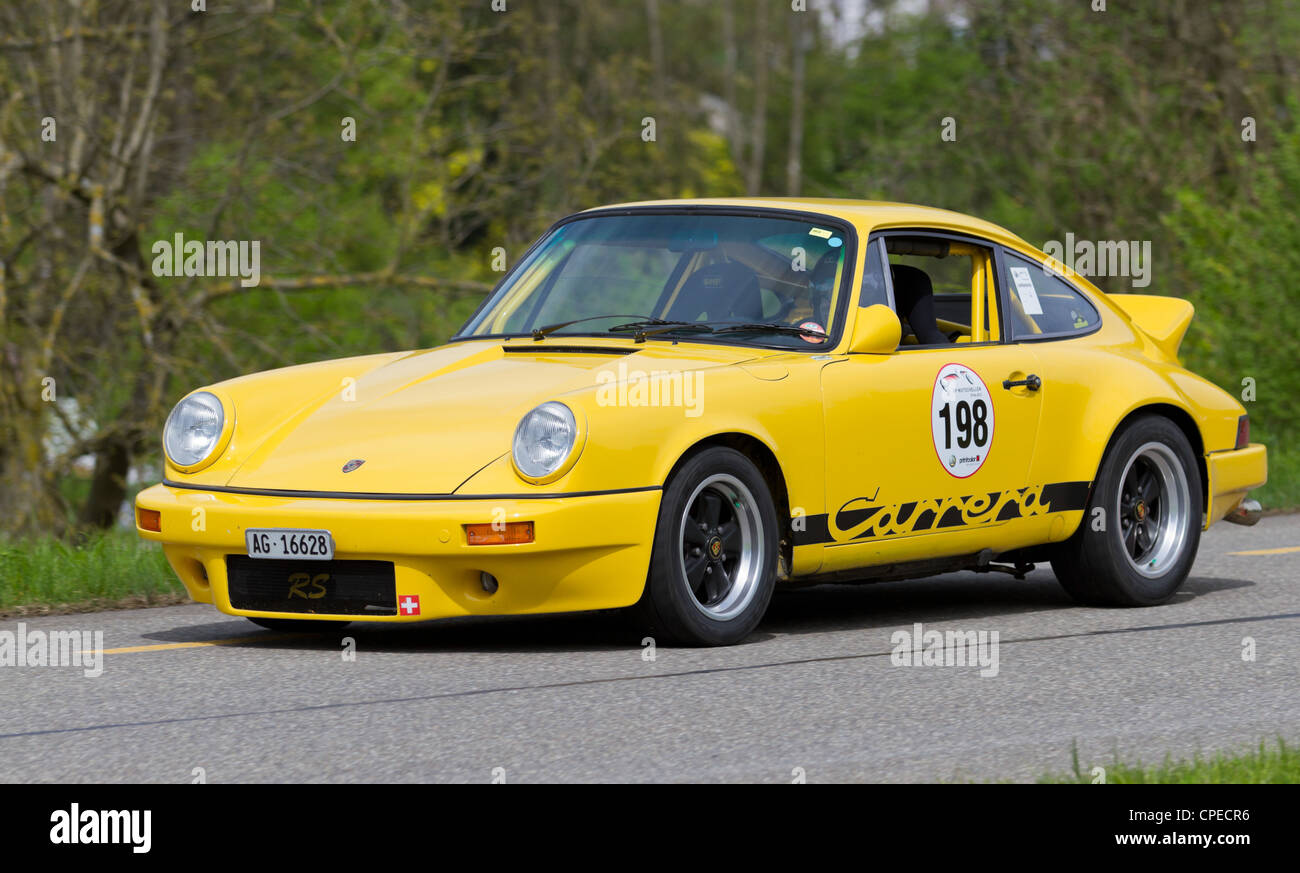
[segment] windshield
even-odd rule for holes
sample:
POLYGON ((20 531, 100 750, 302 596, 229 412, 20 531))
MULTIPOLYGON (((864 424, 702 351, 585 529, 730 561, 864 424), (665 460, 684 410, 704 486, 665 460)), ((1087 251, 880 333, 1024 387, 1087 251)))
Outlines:
POLYGON ((844 229, 834 222, 779 217, 695 213, 599 215, 575 219, 552 230, 466 326, 459 336, 510 335, 633 335, 675 339, 698 338, 809 350, 828 347, 833 335, 848 247, 844 229))

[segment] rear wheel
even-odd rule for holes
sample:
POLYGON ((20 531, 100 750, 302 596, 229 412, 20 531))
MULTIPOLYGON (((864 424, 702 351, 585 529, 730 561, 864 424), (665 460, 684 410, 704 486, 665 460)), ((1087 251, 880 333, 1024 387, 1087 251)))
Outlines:
POLYGON ((350 621, 322 620, 304 620, 248 617, 251 622, 269 630, 292 633, 327 633, 335 631, 347 626, 350 621))
POLYGON ((1102 463, 1086 513, 1078 531, 1060 547, 1052 560, 1053 571, 1067 592, 1083 603, 1147 607, 1167 601, 1186 579, 1198 549, 1203 510, 1196 458, 1183 431, 1169 420, 1155 415, 1133 420, 1115 440, 1102 463))
POLYGON ((773 501, 763 476, 749 459, 731 448, 716 447, 704 450, 687 460, 667 484, 661 504, 647 584, 636 611, 649 632, 682 644, 708 646, 733 644, 744 639, 759 623, 770 601, 775 583, 778 552, 777 520, 773 501))

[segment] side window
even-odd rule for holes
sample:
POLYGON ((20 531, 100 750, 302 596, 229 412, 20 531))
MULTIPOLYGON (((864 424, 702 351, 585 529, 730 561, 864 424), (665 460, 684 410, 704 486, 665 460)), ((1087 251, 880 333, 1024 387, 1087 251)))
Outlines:
POLYGON ((883 240, 878 237, 869 242, 865 253, 864 270, 858 306, 865 307, 877 304, 890 305, 890 301, 884 269, 886 258, 883 248, 883 240))
POLYGON ((891 233, 886 238, 893 301, 903 327, 900 349, 916 346, 929 347, 964 343, 997 341, 996 324, 987 319, 984 306, 985 290, 992 274, 993 248, 973 241, 936 235, 912 235, 905 233, 891 233))
POLYGON ((1004 249, 1007 275, 1005 279, 1010 305, 1006 315, 1011 339, 1015 341, 1047 335, 1062 336, 1089 332, 1099 324, 1100 319, 1097 311, 1085 297, 1061 278, 1050 274, 1039 264, 1020 255, 1004 249))

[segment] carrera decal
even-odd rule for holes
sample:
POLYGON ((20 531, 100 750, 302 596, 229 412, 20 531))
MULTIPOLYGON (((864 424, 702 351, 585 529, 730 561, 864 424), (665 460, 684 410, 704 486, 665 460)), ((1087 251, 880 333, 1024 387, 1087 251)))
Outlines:
POLYGON ((811 516, 796 516, 791 519, 791 527, 792 543, 797 546, 822 544, 831 542, 828 527, 828 516, 824 513, 811 516))
POLYGON ((1051 511, 1042 499, 1043 485, 1004 491, 908 502, 884 506, 871 507, 861 498, 848 502, 835 513, 829 524, 830 535, 836 542, 875 537, 901 536, 934 529, 978 525, 1020 517, 1034 517, 1051 511))
POLYGON ((932 393, 931 424, 934 449, 944 469, 955 478, 964 479, 974 475, 983 465, 991 448, 994 435, 994 412, 992 399, 987 387, 976 372, 961 364, 948 363, 939 370, 932 393))
POLYGON ((1067 482, 1025 487, 1004 491, 877 505, 872 505, 872 498, 860 497, 848 501, 833 514, 801 517, 803 531, 794 529, 794 545, 825 544, 840 544, 872 538, 904 536, 948 528, 967 527, 1038 516, 1050 513, 1085 509, 1087 503, 1091 482, 1067 482))

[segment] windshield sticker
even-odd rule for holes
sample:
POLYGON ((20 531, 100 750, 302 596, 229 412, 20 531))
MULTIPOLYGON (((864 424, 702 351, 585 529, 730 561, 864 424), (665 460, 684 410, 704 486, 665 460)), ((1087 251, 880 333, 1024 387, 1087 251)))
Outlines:
POLYGON ((809 230, 809 235, 815 236, 821 238, 829 238, 833 235, 830 230, 814 227, 809 230))
MULTIPOLYGON (((816 321, 806 321, 799 325, 800 329, 815 331, 822 333, 826 333, 824 327, 816 321)), ((807 342, 819 344, 825 341, 825 337, 804 334, 800 334, 800 338, 807 342)))
POLYGON ((842 240, 838 237, 831 237, 828 241, 828 245, 832 248, 839 248, 842 244, 842 240))
POLYGON ((1010 270, 1016 289, 1026 315, 1042 315, 1043 313, 1029 270, 1025 268, 1012 266, 1010 270))

